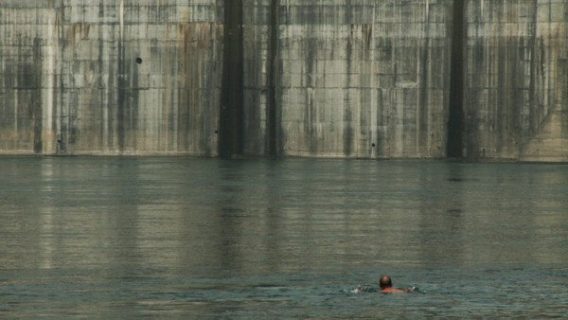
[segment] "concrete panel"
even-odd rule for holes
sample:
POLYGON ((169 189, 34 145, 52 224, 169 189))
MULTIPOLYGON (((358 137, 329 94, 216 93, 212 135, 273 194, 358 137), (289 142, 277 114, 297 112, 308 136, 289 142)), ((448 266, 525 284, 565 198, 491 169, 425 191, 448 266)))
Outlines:
POLYGON ((467 10, 468 15, 466 56, 465 121, 465 156, 469 158, 551 160, 563 159, 567 142, 559 123, 566 122, 565 111, 568 104, 565 91, 568 86, 568 77, 565 59, 568 22, 565 1, 551 1, 468 1, 467 10), (551 128, 558 129, 555 134, 544 133, 551 128), (534 146, 539 140, 539 147, 534 146))
POLYGON ((3 0, 0 21, 0 41, 1 79, 3 98, 0 109, 4 114, 0 133, 1 153, 82 154, 174 154, 215 155, 222 54, 222 21, 218 18, 222 9, 215 0, 185 1, 180 0, 150 1, 117 0, 111 1, 56 0, 52 1, 23 1, 3 0))
POLYGON ((451 22, 452 1, 298 1, 282 1, 279 48, 282 59, 282 115, 285 154, 297 156, 321 156, 367 158, 437 158, 445 156, 445 147, 447 108, 450 43, 447 31, 451 22))

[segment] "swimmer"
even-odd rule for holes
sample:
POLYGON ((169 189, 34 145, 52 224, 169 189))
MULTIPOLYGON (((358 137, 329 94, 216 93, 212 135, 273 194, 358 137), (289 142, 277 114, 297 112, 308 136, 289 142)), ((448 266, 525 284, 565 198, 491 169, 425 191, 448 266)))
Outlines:
POLYGON ((380 292, 385 293, 383 294, 402 293, 414 292, 415 288, 403 288, 405 289, 398 288, 394 288, 392 285, 392 281, 389 275, 383 275, 379 280, 380 292))

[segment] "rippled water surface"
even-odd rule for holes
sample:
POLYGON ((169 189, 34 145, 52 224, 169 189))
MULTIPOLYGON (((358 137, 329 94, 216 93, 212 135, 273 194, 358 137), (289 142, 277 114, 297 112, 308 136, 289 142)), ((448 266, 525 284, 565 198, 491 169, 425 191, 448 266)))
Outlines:
POLYGON ((201 319, 205 318, 252 319, 296 318, 323 319, 439 317, 443 318, 515 317, 526 318, 566 317, 568 307, 568 166, 547 164, 480 164, 424 161, 258 160, 227 161, 178 158, 4 158, 0 159, 0 318, 100 318, 109 319, 168 318, 201 319), (359 284, 373 285, 380 274, 391 274, 396 286, 418 286, 422 293, 391 295, 373 293, 355 294, 351 290, 359 284))

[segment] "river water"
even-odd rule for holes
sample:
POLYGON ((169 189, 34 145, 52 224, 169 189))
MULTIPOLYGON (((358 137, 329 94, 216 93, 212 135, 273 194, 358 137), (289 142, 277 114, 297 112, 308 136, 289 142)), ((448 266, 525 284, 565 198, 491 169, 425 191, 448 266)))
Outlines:
POLYGON ((442 161, 260 160, 231 161, 178 158, 64 158, 0 157, 0 318, 64 318, 137 319, 141 318, 196 319, 282 319, 425 318, 566 317, 568 308, 568 165, 501 163, 469 163, 442 161), (419 286, 421 293, 390 295, 351 292, 358 285, 375 286, 380 274, 390 274, 396 286, 419 286))

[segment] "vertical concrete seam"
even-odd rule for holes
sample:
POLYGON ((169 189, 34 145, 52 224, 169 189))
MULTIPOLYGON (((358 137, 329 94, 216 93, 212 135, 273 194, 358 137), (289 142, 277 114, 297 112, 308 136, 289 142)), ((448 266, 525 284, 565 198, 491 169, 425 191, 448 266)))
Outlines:
POLYGON ((33 151, 36 154, 43 154, 43 142, 42 138, 43 128, 43 117, 42 94, 41 84, 42 76, 42 61, 43 59, 41 49, 42 51, 42 40, 36 32, 35 38, 33 40, 33 67, 34 71, 33 76, 33 88, 38 94, 32 94, 31 103, 32 101, 32 114, 34 130, 33 151))
POLYGON ((125 51, 124 34, 124 0, 121 0, 119 6, 119 30, 118 53, 118 78, 117 85, 118 89, 117 96, 117 135, 119 152, 122 153, 125 151, 125 123, 126 85, 125 51))
POLYGON ((462 158, 464 155, 464 143, 463 138, 465 130, 464 125, 464 74, 465 70, 464 65, 464 51, 467 44, 466 37, 466 28, 465 13, 468 1, 462 0, 453 0, 453 22, 452 47, 451 54, 449 106, 447 132, 446 153, 447 157, 452 158, 462 158))
POLYGON ((280 75, 280 71, 278 67, 279 57, 279 27, 280 23, 279 14, 280 0, 270 0, 269 25, 270 30, 269 39, 268 58, 267 62, 268 66, 267 75, 269 97, 267 108, 267 154, 271 157, 279 157, 281 154, 281 127, 280 120, 281 118, 279 104, 277 96, 277 87, 279 82, 277 79, 280 75))
POLYGON ((370 146, 370 157, 374 158, 378 157, 377 151, 377 147, 379 143, 378 139, 377 130, 377 120, 378 108, 379 104, 376 100, 376 88, 375 79, 376 75, 375 73, 376 63, 375 59, 376 49, 375 51, 376 43, 375 39, 376 25, 376 3, 377 2, 373 3, 372 16, 372 21, 370 33, 370 41, 369 49, 371 57, 370 77, 370 81, 369 86, 371 91, 370 106, 370 145, 368 145, 368 149, 370 146))
POLYGON ((243 100, 244 95, 243 78, 243 0, 224 0, 224 43, 221 103, 219 115, 219 130, 218 153, 221 158, 227 159, 242 155, 244 145, 243 100))
POLYGON ((429 1, 427 0, 425 9, 424 30, 424 37, 421 61, 419 88, 420 91, 419 96, 418 117, 417 115, 416 152, 418 157, 431 156, 432 147, 430 143, 430 134, 428 117, 430 113, 428 100, 430 87, 428 87, 429 66, 430 34, 430 14, 429 1))

